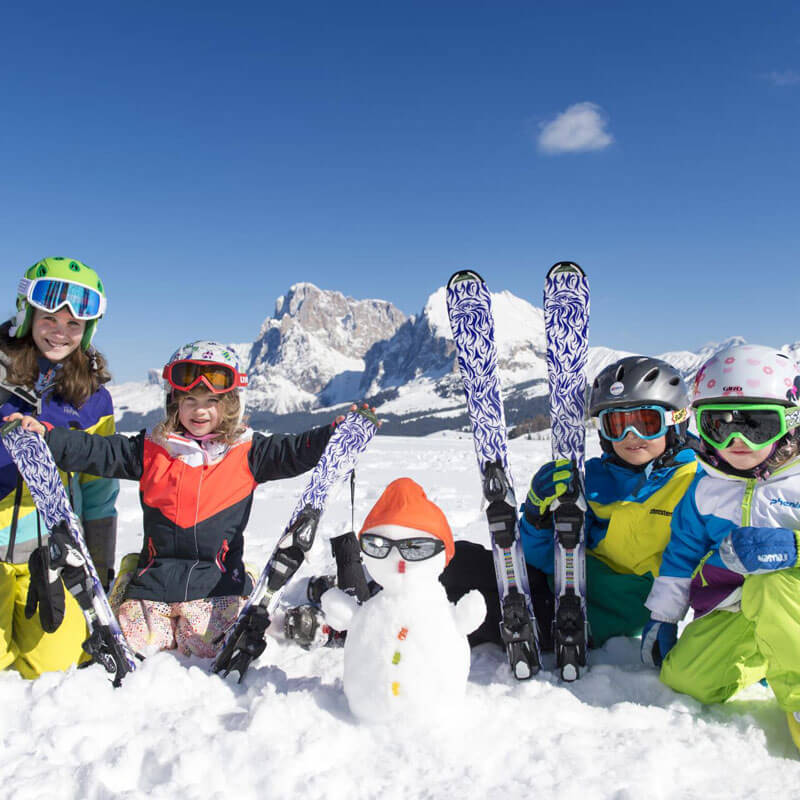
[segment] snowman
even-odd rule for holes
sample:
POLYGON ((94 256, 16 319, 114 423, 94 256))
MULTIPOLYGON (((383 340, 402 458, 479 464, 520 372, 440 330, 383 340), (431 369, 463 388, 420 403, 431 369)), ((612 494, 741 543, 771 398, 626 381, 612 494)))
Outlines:
POLYGON ((383 588, 362 606, 351 596, 338 589, 330 589, 320 599, 327 623, 339 630, 347 630, 344 652, 344 691, 354 716, 362 720, 372 722, 388 721, 399 717, 443 715, 463 698, 470 665, 470 650, 466 636, 482 623, 486 611, 484 597, 474 589, 452 605, 437 577, 455 552, 452 534, 443 511, 427 498, 422 488, 409 478, 398 478, 387 487, 366 519, 358 538, 368 572, 383 588))

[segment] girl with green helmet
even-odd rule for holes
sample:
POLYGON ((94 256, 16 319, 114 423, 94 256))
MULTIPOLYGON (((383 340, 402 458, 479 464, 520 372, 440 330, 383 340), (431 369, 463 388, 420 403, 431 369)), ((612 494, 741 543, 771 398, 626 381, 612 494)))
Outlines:
MULTIPOLYGON (((90 345, 98 322, 107 309, 104 285, 95 271, 75 258, 45 258, 27 269, 17 286, 16 315, 0 326, 0 417, 16 412, 31 414, 52 425, 107 435, 115 432, 112 399, 104 385, 110 378, 104 357, 90 345)), ((49 670, 65 669, 83 658, 81 645, 88 634, 80 608, 58 579, 51 584, 41 566, 41 550, 48 533, 41 523, 29 493, 5 448, 0 443, 0 669, 13 668, 29 679, 49 670), (29 591, 40 600, 40 614, 27 604, 29 591)), ((102 581, 108 582, 113 565, 116 535, 115 503, 118 490, 117 481, 80 474, 72 476, 69 486, 76 512, 82 519, 89 548, 102 581)))

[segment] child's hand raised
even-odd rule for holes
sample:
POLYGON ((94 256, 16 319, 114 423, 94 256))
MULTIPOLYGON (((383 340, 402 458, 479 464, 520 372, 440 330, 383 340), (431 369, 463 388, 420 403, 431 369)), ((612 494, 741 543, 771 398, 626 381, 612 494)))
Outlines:
POLYGON ((18 412, 15 412, 3 418, 3 422, 11 422, 16 420, 20 420, 20 427, 24 430, 34 432, 41 436, 44 436, 46 432, 45 426, 32 416, 24 415, 18 412))

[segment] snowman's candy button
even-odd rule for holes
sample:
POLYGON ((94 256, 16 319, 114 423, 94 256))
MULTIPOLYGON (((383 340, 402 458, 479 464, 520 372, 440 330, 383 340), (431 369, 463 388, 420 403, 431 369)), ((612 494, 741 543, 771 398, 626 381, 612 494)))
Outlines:
POLYGON ((407 637, 408 633, 408 629, 404 627, 400 631, 397 638, 402 641, 404 641, 407 637))
POLYGON ((400 662, 401 658, 402 657, 400 652, 396 651, 393 655, 392 662, 395 666, 396 665, 400 662))
POLYGON ((400 686, 399 682, 392 682, 391 687, 392 692, 394 696, 398 696, 400 692, 400 686))

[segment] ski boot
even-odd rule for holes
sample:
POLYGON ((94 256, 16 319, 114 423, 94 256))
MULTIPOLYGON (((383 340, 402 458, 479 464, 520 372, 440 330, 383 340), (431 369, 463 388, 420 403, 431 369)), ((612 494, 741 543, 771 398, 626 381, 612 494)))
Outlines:
POLYGON ((308 651, 320 647, 343 647, 347 633, 336 631, 326 624, 323 612, 319 607, 311 604, 304 604, 287 610, 284 622, 284 634, 287 640, 291 641, 308 651))

